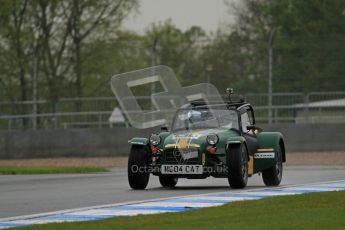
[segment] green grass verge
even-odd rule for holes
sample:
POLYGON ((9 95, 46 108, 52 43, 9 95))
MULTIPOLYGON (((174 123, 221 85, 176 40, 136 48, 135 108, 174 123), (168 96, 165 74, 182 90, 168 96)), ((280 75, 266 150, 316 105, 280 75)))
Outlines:
POLYGON ((0 175, 7 175, 28 174, 51 174, 72 173, 88 173, 105 172, 109 171, 108 169, 99 167, 31 167, 23 166, 25 167, 19 166, 0 166, 0 175))
POLYGON ((289 196, 276 197, 253 201, 234 202, 220 207, 215 207, 176 213, 171 213, 130 217, 120 217, 99 221, 79 222, 54 224, 38 225, 16 229, 29 230, 38 230, 71 229, 75 230, 100 229, 146 229, 150 230, 155 229, 206 229, 286 229, 344 229, 345 223, 345 191, 337 192, 318 193, 289 196))

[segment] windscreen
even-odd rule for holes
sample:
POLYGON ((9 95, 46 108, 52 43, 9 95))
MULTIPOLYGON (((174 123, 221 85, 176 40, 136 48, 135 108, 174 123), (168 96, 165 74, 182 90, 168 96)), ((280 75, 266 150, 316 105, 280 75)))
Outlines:
POLYGON ((183 130, 194 130, 203 129, 218 128, 239 129, 237 112, 235 110, 221 109, 215 109, 204 107, 200 108, 182 109, 177 111, 175 118, 172 124, 172 131, 175 132, 183 130))

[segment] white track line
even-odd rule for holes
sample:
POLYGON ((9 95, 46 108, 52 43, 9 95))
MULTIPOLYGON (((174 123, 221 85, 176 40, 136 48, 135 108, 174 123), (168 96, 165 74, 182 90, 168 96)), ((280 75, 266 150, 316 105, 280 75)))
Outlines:
POLYGON ((117 216, 132 216, 142 214, 152 214, 183 211, 199 208, 218 206, 231 202, 245 200, 255 200, 269 197, 287 195, 301 194, 313 192, 323 192, 345 190, 345 181, 331 181, 325 182, 277 187, 265 187, 256 189, 242 190, 231 190, 224 192, 202 194, 183 196, 138 201, 97 206, 54 212, 0 219, 0 228, 6 228, 20 226, 58 222, 66 222, 92 220, 97 220, 109 218, 117 216))

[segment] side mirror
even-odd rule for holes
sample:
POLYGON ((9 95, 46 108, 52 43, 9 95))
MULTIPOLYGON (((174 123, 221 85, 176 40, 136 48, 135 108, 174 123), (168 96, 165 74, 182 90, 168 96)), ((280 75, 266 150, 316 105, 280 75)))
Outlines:
POLYGON ((162 126, 161 129, 162 132, 169 132, 167 127, 166 126, 162 126))

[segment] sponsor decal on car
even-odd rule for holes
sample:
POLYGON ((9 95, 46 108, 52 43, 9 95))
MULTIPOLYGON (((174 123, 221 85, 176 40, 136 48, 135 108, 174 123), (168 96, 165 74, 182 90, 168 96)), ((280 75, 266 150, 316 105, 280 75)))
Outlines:
POLYGON ((275 158, 275 153, 273 152, 262 152, 258 153, 255 153, 254 156, 255 159, 264 159, 275 158))

